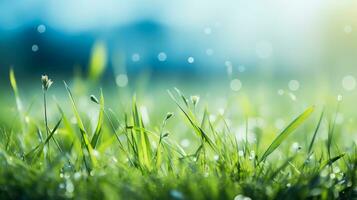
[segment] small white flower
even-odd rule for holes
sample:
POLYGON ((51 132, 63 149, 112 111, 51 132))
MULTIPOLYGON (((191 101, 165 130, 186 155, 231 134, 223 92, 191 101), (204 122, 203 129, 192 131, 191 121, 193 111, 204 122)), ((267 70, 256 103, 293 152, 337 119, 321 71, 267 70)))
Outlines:
POLYGON ((53 82, 51 79, 49 79, 47 75, 42 75, 41 78, 42 86, 43 90, 47 91, 49 89, 53 82))

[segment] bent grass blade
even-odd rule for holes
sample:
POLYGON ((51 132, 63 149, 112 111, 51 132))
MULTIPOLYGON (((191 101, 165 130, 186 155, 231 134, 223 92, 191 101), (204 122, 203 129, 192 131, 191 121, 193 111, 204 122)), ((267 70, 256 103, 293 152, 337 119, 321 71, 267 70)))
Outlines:
POLYGON ((301 115, 300 115, 296 118, 279 134, 274 140, 264 153, 263 155, 260 159, 258 163, 258 164, 265 160, 270 154, 274 152, 287 137, 295 130, 312 114, 314 110, 314 106, 307 108, 301 115))
MULTIPOLYGON (((80 131, 84 144, 85 148, 88 152, 88 156, 92 167, 90 167, 88 168, 86 164, 86 166, 88 171, 92 170, 89 168, 96 167, 97 165, 97 160, 95 156, 94 155, 93 148, 88 138, 88 135, 83 124, 78 111, 72 94, 68 85, 64 82, 67 92, 69 96, 74 114, 77 121, 78 127, 80 131)), ((86 157, 86 152, 82 152, 85 159, 86 157)))

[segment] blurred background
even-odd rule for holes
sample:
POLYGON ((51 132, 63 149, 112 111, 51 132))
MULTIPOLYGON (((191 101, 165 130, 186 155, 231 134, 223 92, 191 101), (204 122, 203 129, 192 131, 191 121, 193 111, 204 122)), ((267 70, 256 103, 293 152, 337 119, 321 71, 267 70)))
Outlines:
MULTIPOLYGON (((129 103, 134 93, 139 99, 143 115, 159 123, 168 111, 173 111, 175 105, 165 91, 177 86, 189 96, 198 95, 216 115, 227 115, 240 116, 240 122, 244 125, 245 116, 271 120, 268 124, 276 124, 279 129, 294 116, 310 105, 317 105, 320 112, 325 104, 328 112, 336 118, 336 124, 346 122, 344 133, 355 134, 354 127, 357 115, 352 108, 356 100, 357 54, 357 1, 349 0, 298 0, 276 0, 268 1, 242 0, 186 0, 154 1, 124 0, 83 0, 69 1, 27 0, 29 1, 0 1, 0 101, 7 102, 0 109, 0 113, 10 113, 0 115, 0 121, 13 121, 8 117, 16 113, 14 98, 9 81, 9 69, 14 68, 21 96, 25 101, 23 108, 30 110, 34 107, 29 115, 41 117, 42 103, 40 76, 46 73, 54 82, 51 91, 50 113, 57 113, 54 100, 62 105, 68 103, 68 98, 61 80, 68 82, 79 105, 79 110, 84 111, 91 120, 97 111, 89 98, 89 94, 99 94, 99 87, 103 88, 107 103, 121 112, 130 109, 129 103), (343 99, 340 109, 341 113, 337 113, 336 104, 343 99)), ((63 106, 70 114, 70 106, 63 106)), ((185 130, 181 126, 177 130, 185 130)))
POLYGON ((349 0, 331 1, 295 1, 277 0, 266 2, 238 0, 212 1, 199 0, 195 1, 182 0, 176 1, 102 0, 54 1, 35 0, 31 1, 0 1, 0 67, 2 80, 7 79, 10 66, 14 68, 18 76, 28 77, 32 75, 37 77, 43 73, 67 76, 77 72, 86 74, 92 62, 99 62, 108 77, 114 79, 119 86, 125 86, 129 79, 134 79, 143 72, 148 73, 152 79, 172 79, 185 80, 190 79, 219 80, 228 76, 244 79, 288 80, 303 79, 328 82, 338 80, 339 87, 344 79, 350 87, 355 86, 357 38, 357 2, 349 0), (93 61, 94 54, 97 55, 97 61, 93 61))

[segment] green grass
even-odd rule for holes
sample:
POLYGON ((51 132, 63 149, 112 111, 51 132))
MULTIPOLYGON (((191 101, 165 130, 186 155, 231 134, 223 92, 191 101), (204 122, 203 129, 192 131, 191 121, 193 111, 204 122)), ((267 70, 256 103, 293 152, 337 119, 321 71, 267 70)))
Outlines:
POLYGON ((43 91, 44 101, 31 102, 20 97, 21 88, 16 82, 14 71, 10 71, 10 81, 16 102, 11 105, 2 105, 1 111, 5 114, 5 107, 12 107, 13 120, 0 120, 2 127, 0 133, 0 199, 194 199, 352 199, 357 197, 356 179, 357 151, 355 134, 347 134, 348 129, 357 130, 357 125, 336 124, 337 112, 328 112, 319 105, 294 108, 287 106, 275 99, 266 98, 263 103, 273 109, 271 116, 265 115, 265 123, 256 123, 263 120, 254 108, 254 104, 244 95, 238 96, 230 95, 226 97, 227 102, 223 112, 217 112, 212 104, 217 101, 218 96, 203 97, 193 96, 189 97, 176 88, 168 90, 168 95, 164 90, 159 90, 162 94, 153 99, 156 110, 149 112, 142 107, 142 102, 149 103, 144 95, 122 95, 130 93, 120 89, 121 97, 111 94, 106 96, 105 90, 99 92, 99 98, 87 92, 79 92, 76 88, 94 84, 93 77, 100 76, 100 72, 92 72, 90 82, 82 81, 70 84, 55 82, 54 85, 65 90, 52 90, 48 87, 43 91), (285 114, 285 128, 276 128, 272 125, 276 115, 285 114))

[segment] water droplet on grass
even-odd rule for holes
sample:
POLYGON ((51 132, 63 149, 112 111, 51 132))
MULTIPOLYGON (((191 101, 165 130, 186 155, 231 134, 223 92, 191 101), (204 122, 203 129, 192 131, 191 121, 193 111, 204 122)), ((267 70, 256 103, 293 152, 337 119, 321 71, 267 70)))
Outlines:
POLYGON ((97 150, 93 150, 93 154, 95 157, 99 157, 100 155, 100 154, 97 150))
POLYGON ((295 153, 298 152, 301 148, 302 147, 298 144, 300 143, 294 142, 291 147, 291 151, 295 153))
POLYGON ((255 156, 255 151, 251 151, 250 155, 249 156, 249 160, 253 160, 255 156))

